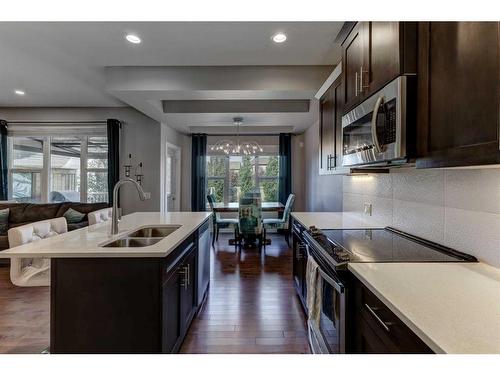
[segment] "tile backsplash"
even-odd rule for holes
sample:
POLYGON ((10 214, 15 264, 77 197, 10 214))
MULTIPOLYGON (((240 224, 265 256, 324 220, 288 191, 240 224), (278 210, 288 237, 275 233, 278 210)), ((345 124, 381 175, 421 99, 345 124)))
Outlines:
POLYGON ((394 227, 473 255, 479 259, 496 267, 500 267, 500 169, 477 169, 417 170, 409 168, 391 170, 391 174, 384 174, 360 176, 343 176, 343 211, 363 212, 364 203, 371 203, 373 208, 373 216, 394 227))

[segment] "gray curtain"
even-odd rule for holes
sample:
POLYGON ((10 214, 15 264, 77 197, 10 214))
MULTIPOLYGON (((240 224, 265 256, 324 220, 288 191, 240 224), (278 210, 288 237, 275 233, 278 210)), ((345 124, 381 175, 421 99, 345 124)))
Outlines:
POLYGON ((108 202, 110 206, 113 204, 113 189, 115 185, 119 180, 120 176, 120 172, 119 168, 120 162, 119 148, 120 140, 120 134, 121 122, 115 119, 107 119, 107 130, 108 152, 108 202))
POLYGON ((291 172, 291 139, 292 135, 289 133, 280 133, 279 138, 279 201, 283 204, 285 204, 290 193, 292 193, 291 172))
POLYGON ((8 172, 7 149, 7 122, 3 120, 0 120, 0 200, 8 200, 8 172))
POLYGON ((192 134, 192 183, 191 206, 191 211, 206 211, 206 158, 207 136, 206 134, 192 134))

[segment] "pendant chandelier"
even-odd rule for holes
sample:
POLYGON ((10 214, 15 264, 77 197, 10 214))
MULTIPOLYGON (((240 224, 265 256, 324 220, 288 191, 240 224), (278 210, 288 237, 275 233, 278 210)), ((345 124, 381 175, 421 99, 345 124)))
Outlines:
POLYGON ((264 151, 257 141, 240 141, 240 127, 243 121, 243 117, 234 117, 233 120, 233 124, 236 125, 237 134, 236 137, 236 141, 229 139, 224 139, 219 141, 214 145, 210 147, 210 151, 221 151, 227 155, 254 155, 260 152, 264 151))

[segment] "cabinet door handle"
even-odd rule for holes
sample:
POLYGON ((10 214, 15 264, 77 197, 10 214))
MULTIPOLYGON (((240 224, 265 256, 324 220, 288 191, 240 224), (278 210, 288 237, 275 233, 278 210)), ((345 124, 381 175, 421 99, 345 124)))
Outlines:
POLYGON ((187 282, 186 282, 189 287, 190 285, 190 265, 189 263, 186 267, 186 278, 187 282))
POLYGON ((355 75, 355 95, 357 98, 358 94, 358 73, 356 70, 355 75))
POLYGON ((363 75, 369 72, 364 70, 362 65, 360 68, 360 80, 359 78, 360 85, 359 92, 362 93, 366 87, 367 90, 369 87, 369 85, 364 85, 363 82, 363 75))
POLYGON ((336 167, 334 167, 332 161, 334 161, 336 157, 335 155, 330 154, 328 157, 328 170, 332 170, 336 167))
POLYGON ((180 273, 182 276, 181 287, 185 287, 184 288, 186 291, 189 284, 188 273, 189 275, 189 268, 185 266, 184 265, 181 269, 180 273))
POLYGON ((365 306, 370 313, 379 323, 387 332, 391 332, 390 331, 389 325, 390 326, 394 324, 391 322, 385 322, 376 314, 375 310, 378 310, 378 308, 372 307, 374 308, 370 307, 366 302, 365 305, 365 306))

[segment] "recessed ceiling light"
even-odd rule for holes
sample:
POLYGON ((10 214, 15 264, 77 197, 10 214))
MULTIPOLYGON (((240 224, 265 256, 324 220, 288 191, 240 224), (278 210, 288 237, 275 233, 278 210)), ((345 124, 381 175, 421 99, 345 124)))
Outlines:
POLYGON ((127 34, 125 38, 127 38, 125 39, 131 43, 135 44, 139 44, 141 43, 141 39, 136 35, 132 34, 127 34))
POLYGON ((14 92, 16 92, 14 93, 21 96, 25 95, 25 91, 16 89, 14 92))
POLYGON ((286 34, 279 32, 281 33, 276 33, 276 34, 272 36, 272 40, 276 43, 281 43, 285 42, 287 38, 286 34))

